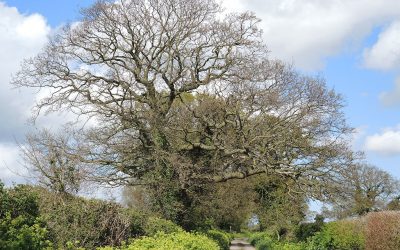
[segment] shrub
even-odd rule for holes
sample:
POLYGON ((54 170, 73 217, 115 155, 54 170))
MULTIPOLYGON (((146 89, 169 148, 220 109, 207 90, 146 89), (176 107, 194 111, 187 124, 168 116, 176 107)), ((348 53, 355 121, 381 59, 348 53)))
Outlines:
POLYGON ((30 250, 39 249, 44 249, 52 245, 48 239, 48 233, 46 228, 38 221, 32 224, 23 216, 19 216, 15 218, 11 218, 11 214, 9 212, 4 218, 0 220, 0 249, 8 249, 12 250, 25 249, 32 249, 30 250))
POLYGON ((265 234, 266 233, 260 232, 256 232, 258 233, 250 233, 249 236, 249 240, 252 245, 254 245, 259 241, 262 239, 265 234))
POLYGON ((366 249, 383 250, 396 250, 400 249, 400 212, 390 211, 381 212, 369 213, 366 217, 366 228, 365 232, 366 236, 366 249))
POLYGON ((231 241, 235 239, 237 234, 236 233, 226 232, 225 233, 229 239, 231 241))
POLYGON ((31 191, 27 185, 19 185, 11 189, 5 189, 2 183, 0 181, 0 249, 44 249, 51 246, 51 244, 48 240, 48 232, 39 218, 38 204, 37 199, 37 194, 31 191))
POLYGON ((258 233, 255 233, 250 235, 250 240, 252 245, 253 245, 259 250, 308 250, 307 245, 308 244, 304 242, 294 243, 295 242, 279 241, 275 239, 274 239, 272 234, 268 232, 262 232, 258 233))
POLYGON ((146 223, 145 224, 144 229, 145 235, 149 236, 153 236, 160 232, 164 232, 166 234, 178 232, 182 232, 183 230, 182 228, 171 221, 164 219, 156 217, 149 217, 146 223))
POLYGON ((128 210, 115 203, 92 199, 86 199, 79 197, 67 196, 69 197, 62 197, 43 189, 38 189, 40 192, 40 208, 41 216, 50 232, 51 239, 56 246, 62 248, 66 248, 69 241, 73 242, 76 247, 92 248, 107 245, 116 246, 121 244, 121 242, 135 236, 143 231, 141 228, 136 228, 137 225, 133 225, 132 221, 139 225, 137 219, 140 215, 134 215, 128 210))
POLYGON ((207 236, 217 242, 219 246, 222 250, 229 250, 230 243, 231 239, 229 235, 226 233, 222 231, 217 231, 219 230, 211 229, 213 230, 208 230, 206 233, 207 236))
POLYGON ((32 224, 39 215, 38 194, 32 190, 31 186, 23 185, 18 185, 13 188, 9 189, 5 189, 2 183, 0 181, 0 219, 6 216, 8 212, 13 219, 19 216, 23 216, 28 223, 32 224))
MULTIPOLYGON (((219 248, 216 242, 215 242, 204 235, 194 233, 190 233, 182 231, 169 234, 166 234, 162 232, 157 234, 152 237, 144 237, 140 239, 134 241, 130 244, 119 249, 122 250, 218 250, 219 248)), ((103 248, 99 248, 99 250, 110 250, 113 248, 107 247, 103 248)))
POLYGON ((307 248, 307 247, 306 243, 302 243, 284 242, 276 242, 272 244, 271 248, 268 249, 273 250, 306 250, 307 248))
POLYGON ((144 236, 146 234, 145 229, 146 222, 148 217, 148 215, 140 211, 130 208, 125 211, 129 218, 130 224, 130 237, 132 238, 136 238, 140 236, 144 236))
POLYGON ((255 233, 250 236, 250 243, 256 247, 257 249, 262 250, 272 249, 273 245, 273 240, 270 234, 265 232, 258 232, 260 233, 255 233))
POLYGON ((361 220, 357 219, 351 220, 344 220, 332 222, 325 224, 321 232, 316 233, 316 235, 311 238, 309 242, 309 250, 323 250, 327 249, 348 250, 360 250, 365 248, 364 226, 361 220))
POLYGON ((323 220, 325 219, 320 215, 317 215, 315 218, 315 222, 309 223, 303 223, 298 226, 295 231, 295 235, 297 240, 300 241, 306 241, 307 239, 308 238, 314 236, 317 232, 321 231, 324 224, 323 220))

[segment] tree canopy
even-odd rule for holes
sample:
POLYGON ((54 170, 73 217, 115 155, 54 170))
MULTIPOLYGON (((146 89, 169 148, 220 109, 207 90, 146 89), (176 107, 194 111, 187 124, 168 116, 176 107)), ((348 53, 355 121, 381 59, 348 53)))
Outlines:
POLYGON ((328 214, 331 214, 331 217, 342 218, 355 215, 363 215, 367 213, 377 211, 389 209, 396 209, 396 198, 399 194, 399 182, 391 174, 372 165, 364 163, 358 163, 348 167, 342 171, 340 185, 336 188, 337 192, 333 193, 333 199, 331 203, 332 207, 332 211, 327 211, 328 214))
POLYGON ((338 170, 352 163, 352 153, 347 149, 346 136, 350 131, 342 112, 343 102, 342 97, 327 87, 324 79, 302 75, 283 62, 269 58, 256 17, 249 12, 225 14, 214 0, 123 0, 119 1, 99 1, 84 11, 80 22, 65 27, 52 37, 42 53, 25 61, 13 80, 15 86, 44 89, 49 93, 37 103, 35 112, 67 110, 81 118, 91 120, 90 125, 70 130, 69 142, 57 148, 62 156, 79 165, 91 180, 114 185, 143 185, 155 189, 155 194, 165 192, 177 197, 183 207, 191 207, 193 194, 205 192, 204 184, 224 182, 231 179, 240 179, 255 175, 275 175, 293 179, 307 188, 328 179, 336 178, 338 170))

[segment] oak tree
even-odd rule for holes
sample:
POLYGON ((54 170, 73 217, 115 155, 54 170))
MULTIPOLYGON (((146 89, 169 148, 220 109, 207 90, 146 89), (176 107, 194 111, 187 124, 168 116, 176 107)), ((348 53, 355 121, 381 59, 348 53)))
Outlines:
POLYGON ((51 38, 44 50, 37 56, 25 61, 12 82, 16 86, 43 89, 48 93, 37 103, 35 113, 67 110, 93 122, 74 133, 74 147, 64 147, 64 154, 91 171, 91 179, 112 185, 144 185, 158 193, 169 192, 179 200, 183 214, 192 202, 192 195, 202 191, 207 183, 216 183, 262 174, 267 175, 271 173, 291 178, 307 187, 333 177, 338 170, 353 160, 344 140, 349 130, 342 112, 343 102, 341 96, 329 89, 322 78, 305 76, 297 72, 290 66, 278 60, 270 59, 258 25, 259 19, 250 12, 225 14, 214 0, 121 0, 116 1, 99 1, 84 11, 80 22, 65 27, 51 38))
POLYGON ((341 171, 341 179, 340 184, 336 189, 336 193, 333 194, 332 209, 330 213, 334 217, 341 218, 356 215, 363 215, 369 212, 377 211, 386 209, 392 199, 393 201, 399 194, 399 181, 391 175, 391 174, 372 165, 363 163, 358 163, 346 168, 345 171, 341 171))

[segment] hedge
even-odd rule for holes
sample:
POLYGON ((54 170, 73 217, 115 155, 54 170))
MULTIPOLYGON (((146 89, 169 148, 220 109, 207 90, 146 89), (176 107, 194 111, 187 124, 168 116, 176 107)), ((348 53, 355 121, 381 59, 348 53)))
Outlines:
POLYGON ((344 220, 332 222, 325 224, 321 232, 319 232, 309 240, 309 245, 308 249, 313 250, 327 250, 331 249, 344 250, 358 250, 365 249, 365 245, 364 226, 360 219, 351 219, 347 220, 344 220))
MULTIPOLYGON (((168 234, 162 232, 157 234, 152 237, 148 237, 146 236, 139 239, 135 240, 131 243, 127 245, 116 249, 125 250, 218 250, 220 249, 217 243, 206 236, 201 234, 195 233, 190 233, 182 231, 183 232, 179 232, 168 234)), ((114 248, 108 247, 98 248, 98 250, 111 250, 114 248)))
POLYGON ((161 232, 168 234, 178 232, 182 232, 183 230, 182 228, 171 221, 164 219, 156 217, 149 217, 145 223, 144 228, 144 232, 146 236, 153 236, 161 232))
POLYGON ((365 232, 366 236, 366 249, 383 250, 396 250, 400 249, 400 212, 396 211, 386 211, 384 212, 377 212, 371 213, 366 216, 366 228, 365 232))
POLYGON ((208 230, 206 233, 207 236, 217 242, 219 246, 222 250, 229 250, 231 238, 230 237, 227 233, 218 230, 212 229, 213 230, 208 230))

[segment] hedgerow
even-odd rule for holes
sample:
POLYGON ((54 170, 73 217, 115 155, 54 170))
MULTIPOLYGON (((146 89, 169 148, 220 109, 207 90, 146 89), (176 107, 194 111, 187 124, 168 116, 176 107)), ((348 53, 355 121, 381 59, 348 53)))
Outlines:
POLYGON ((162 232, 155 235, 151 237, 146 236, 136 240, 129 244, 120 248, 112 248, 110 247, 98 248, 98 250, 110 250, 114 249, 125 250, 218 250, 220 249, 217 243, 203 234, 195 233, 190 233, 182 231, 169 234, 166 234, 162 232))
POLYGON ((396 250, 400 249, 400 212, 396 211, 385 211, 383 212, 379 212, 371 213, 366 216, 366 228, 365 232, 366 236, 366 249, 383 250, 396 250))
POLYGON ((229 250, 230 243, 231 239, 229 235, 226 233, 225 232, 214 229, 213 229, 206 231, 206 235, 210 238, 217 242, 221 250, 229 250))
POLYGON ((11 189, 5 189, 3 184, 0 181, 0 249, 14 250, 23 249, 35 250, 44 249, 52 245, 49 239, 49 233, 39 215, 38 196, 34 193, 30 192, 29 187, 25 185, 19 185, 11 189))
POLYGON ((321 232, 316 233, 313 237, 309 239, 308 249, 313 250, 327 250, 331 249, 344 250, 358 250, 365 249, 365 244, 364 227, 362 222, 358 219, 353 219, 351 220, 344 220, 332 222, 325 224, 321 232))
POLYGON ((144 232, 146 236, 153 236, 157 234, 158 233, 162 232, 166 234, 178 232, 182 232, 183 230, 182 228, 171 221, 164 219, 156 217, 149 217, 145 223, 144 228, 144 232))

